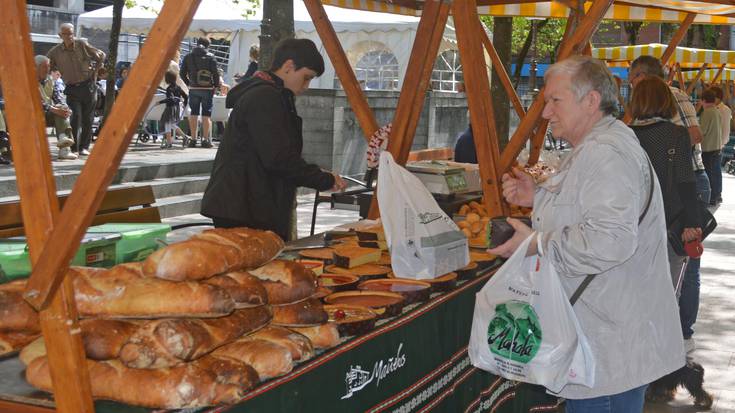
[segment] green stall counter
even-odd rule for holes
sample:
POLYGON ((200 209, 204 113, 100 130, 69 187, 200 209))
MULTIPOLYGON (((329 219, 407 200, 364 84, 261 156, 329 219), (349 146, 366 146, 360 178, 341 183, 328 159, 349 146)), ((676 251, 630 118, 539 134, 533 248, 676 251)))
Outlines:
POLYGON ((171 226, 166 224, 156 223, 109 223, 101 225, 90 227, 87 233, 119 233, 121 238, 116 245, 116 263, 142 261, 159 248, 164 245, 161 241, 166 241, 166 236, 171 230, 171 226))

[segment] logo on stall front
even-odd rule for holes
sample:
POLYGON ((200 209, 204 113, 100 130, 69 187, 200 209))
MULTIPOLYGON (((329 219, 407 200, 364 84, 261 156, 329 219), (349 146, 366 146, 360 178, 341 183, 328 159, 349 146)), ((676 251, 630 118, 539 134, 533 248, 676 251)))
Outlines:
POLYGON ((492 353, 507 359, 523 363, 527 363, 534 358, 541 345, 542 339, 542 333, 538 317, 532 306, 525 302, 513 300, 495 306, 495 314, 488 327, 487 334, 487 342, 492 353))
POLYGON ((424 213, 420 213, 418 214, 419 220, 421 224, 428 224, 434 221, 441 219, 444 215, 441 213, 432 213, 426 212, 424 213))
POLYGON ((379 360, 375 362, 371 371, 364 370, 361 365, 351 365, 349 370, 346 374, 345 382, 347 393, 340 399, 348 399, 374 381, 377 388, 380 384, 380 381, 384 379, 404 366, 406 362, 406 355, 401 353, 403 343, 400 343, 397 350, 396 355, 385 360, 379 360))

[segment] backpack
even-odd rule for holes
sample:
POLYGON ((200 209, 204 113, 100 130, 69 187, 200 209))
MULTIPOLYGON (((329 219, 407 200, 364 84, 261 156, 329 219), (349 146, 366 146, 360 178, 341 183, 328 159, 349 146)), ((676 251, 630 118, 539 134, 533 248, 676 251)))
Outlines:
POLYGON ((193 69, 190 76, 193 86, 198 87, 214 87, 215 84, 214 77, 218 75, 217 73, 213 73, 211 69, 212 67, 212 57, 209 55, 205 55, 200 57, 196 56, 192 56, 193 69))

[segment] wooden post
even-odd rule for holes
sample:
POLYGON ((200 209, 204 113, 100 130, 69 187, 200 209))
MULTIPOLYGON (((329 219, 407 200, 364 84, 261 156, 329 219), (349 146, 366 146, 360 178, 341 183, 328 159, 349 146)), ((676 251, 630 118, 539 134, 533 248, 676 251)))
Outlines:
MULTIPOLYGON (((7 100, 6 113, 14 155, 18 191, 22 201, 21 208, 32 262, 34 269, 41 257, 43 248, 54 225, 58 221, 59 209, 45 128, 45 120, 41 108, 38 82, 30 38, 30 31, 25 2, 20 0, 6 2, 0 21, 3 29, 0 33, 0 48, 5 52, 0 62, 0 76, 3 80, 4 95, 7 100)), ((57 292, 49 297, 51 305, 40 313, 41 328, 45 339, 57 411, 64 413, 90 413, 94 411, 88 372, 80 334, 71 280, 67 278, 57 292)))
POLYGON ((331 23, 320 0, 303 0, 321 40, 333 65, 341 83, 351 107, 367 141, 379 127, 353 71, 331 23))
MULTIPOLYGON (((500 173, 508 171, 525 144, 536 123, 540 118, 544 107, 544 94, 542 89, 529 109, 526 116, 521 121, 513 136, 501 155, 500 164, 500 173)), ((612 0, 600 0, 593 2, 586 15, 581 20, 574 33, 563 41, 559 49, 558 62, 570 56, 581 45, 586 44, 600 21, 613 2, 612 0)))
POLYGON ((483 190, 483 202, 490 216, 502 215, 504 211, 502 199, 502 190, 499 180, 500 172, 498 168, 499 150, 497 133, 490 94, 490 87, 487 74, 482 44, 480 40, 484 36, 478 32, 485 30, 481 27, 477 13, 475 0, 455 1, 452 6, 458 47, 462 61, 472 128, 483 190))
POLYGON ((681 65, 678 63, 676 64, 677 74, 676 72, 677 79, 679 83, 679 89, 683 90, 686 86, 683 76, 683 73, 681 69, 681 65))
POLYGON ((687 31, 693 22, 696 17, 696 13, 688 13, 687 15, 680 25, 677 31, 671 39, 669 43, 660 60, 661 60, 662 64, 666 64, 670 58, 675 52, 676 48, 684 37, 687 31))
POLYGON ((497 72, 503 86, 510 99, 515 110, 520 119, 524 117, 526 113, 518 96, 514 88, 507 72, 494 46, 490 40, 484 28, 482 26, 483 24, 478 18, 477 23, 480 27, 479 34, 482 42, 491 59, 493 69, 497 72))
POLYGON ((711 80, 710 85, 716 84, 719 81, 726 66, 726 63, 723 63, 719 68, 714 78, 711 80))
POLYGON ((38 309, 44 309, 61 282, 71 260, 76 251, 85 232, 101 203, 107 188, 116 172, 150 100, 180 41, 189 26, 200 0, 166 1, 151 30, 151 34, 131 70, 130 76, 116 101, 93 150, 62 210, 58 225, 54 228, 44 248, 29 280, 25 295, 27 301, 38 309))
POLYGON ((704 63, 700 68, 697 74, 694 79, 689 85, 686 89, 686 91, 685 91, 687 95, 691 95, 698 81, 699 81, 703 74, 705 69, 708 67, 708 63, 704 63))
MULTIPOLYGON (((417 30, 406 73, 394 116, 388 148, 397 163, 403 166, 407 161, 408 157, 423 106, 434 62, 439 48, 450 9, 449 2, 442 0, 429 0, 424 3, 424 7, 417 30)), ((379 217, 379 210, 376 191, 372 196, 369 218, 373 219, 379 217)))

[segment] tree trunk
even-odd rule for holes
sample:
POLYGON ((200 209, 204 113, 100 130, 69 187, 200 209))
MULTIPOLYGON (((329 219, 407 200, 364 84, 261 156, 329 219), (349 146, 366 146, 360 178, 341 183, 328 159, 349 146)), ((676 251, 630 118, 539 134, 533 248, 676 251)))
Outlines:
POLYGON ((623 22, 624 29, 628 37, 628 45, 637 45, 637 38, 643 22, 623 22))
POLYGON ((109 51, 106 64, 107 74, 105 97, 105 106, 103 119, 106 119, 112 108, 115 98, 115 83, 117 75, 115 68, 117 62, 118 44, 121 27, 121 23, 123 8, 125 4, 125 0, 114 0, 113 5, 113 16, 110 34, 109 51))
MULTIPOLYGON (((515 68, 512 77, 513 84, 516 89, 520 81, 522 67, 524 63, 529 51, 532 44, 533 32, 532 26, 530 27, 527 35, 523 45, 517 56, 515 68)), ((538 42, 538 36, 540 29, 544 27, 548 23, 549 19, 545 19, 537 24, 536 28, 536 32, 537 40, 538 42)))
POLYGON ((260 70, 269 70, 273 59, 273 53, 277 44, 281 40, 294 37, 293 6, 293 0, 263 0, 263 16, 261 24, 260 47, 260 53, 258 62, 260 70))
MULTIPOLYGON (((496 72, 496 68, 492 72, 491 89, 492 101, 499 143, 501 150, 504 148, 508 141, 509 126, 510 120, 510 100, 496 72)), ((494 21, 493 44, 496 49, 500 59, 504 64, 506 72, 510 70, 512 33, 512 17, 494 17, 494 21)))

